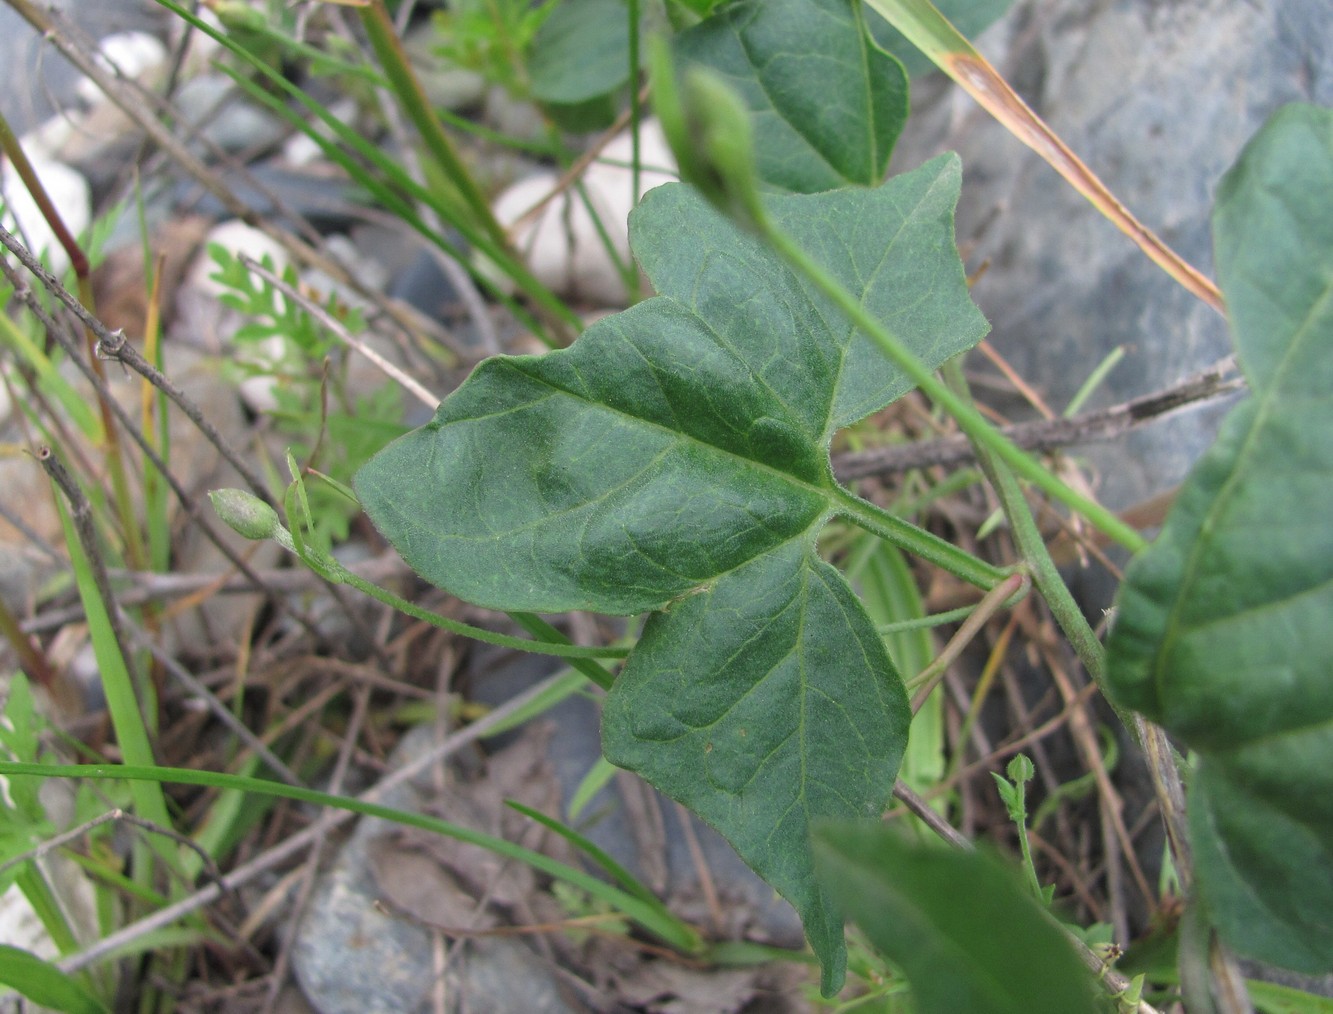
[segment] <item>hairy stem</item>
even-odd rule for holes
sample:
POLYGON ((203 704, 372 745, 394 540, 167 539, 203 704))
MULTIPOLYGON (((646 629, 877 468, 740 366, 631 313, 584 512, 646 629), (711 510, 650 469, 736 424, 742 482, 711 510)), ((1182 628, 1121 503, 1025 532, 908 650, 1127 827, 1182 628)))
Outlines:
POLYGON ((940 567, 958 578, 984 590, 990 590, 1006 578, 1009 572, 986 562, 945 540, 839 487, 835 493, 840 513, 858 526, 896 546, 940 567))

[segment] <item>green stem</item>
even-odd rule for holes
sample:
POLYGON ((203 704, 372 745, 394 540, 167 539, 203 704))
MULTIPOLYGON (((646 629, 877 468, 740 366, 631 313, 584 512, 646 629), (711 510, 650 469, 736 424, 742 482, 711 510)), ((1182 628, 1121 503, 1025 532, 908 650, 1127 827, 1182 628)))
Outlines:
MULTIPOLYGON (((1027 501, 1012 473, 997 462, 983 460, 983 469, 989 473, 990 482, 996 491, 1020 552, 1032 575, 1033 582, 1049 606, 1053 616, 1093 680, 1104 689, 1105 655, 1103 646, 1059 573, 1042 537, 1027 501)), ((1128 713, 1117 710, 1122 720, 1131 721, 1128 713)))
MULTIPOLYGON (((635 207, 640 199, 641 171, 640 131, 642 116, 640 89, 641 69, 640 24, 640 0, 628 0, 628 53, 630 76, 631 195, 630 206, 635 207)), ((632 259, 626 279, 631 306, 640 300, 640 275, 632 259)))
MULTIPOLYGON (((353 588, 416 619, 456 634, 503 648, 512 648, 521 652, 535 652, 568 659, 571 666, 577 661, 589 662, 595 658, 624 658, 630 652, 624 648, 589 648, 558 641, 529 641, 522 637, 513 637, 459 622, 422 608, 371 582, 334 561, 324 561, 325 566, 316 566, 308 557, 304 559, 321 576, 353 588)), ((616 679, 599 664, 594 683, 608 690, 616 679)), ((528 615, 514 612, 511 617, 521 626, 528 626, 520 618, 528 615)), ((550 632, 565 640, 555 628, 548 628, 550 632)))
POLYGON ((975 611, 976 606, 972 605, 901 621, 879 624, 875 628, 882 637, 916 630, 931 628, 964 620, 975 611))
MULTIPOLYGON (((1034 584, 1047 603, 1057 623, 1092 679, 1104 690, 1105 655, 1103 646, 1061 576, 1051 556, 1024 494, 1013 474, 989 447, 974 441, 979 463, 996 493, 1020 554, 1030 573, 1034 584)), ((956 363, 946 364, 945 373, 955 384, 957 391, 950 390, 950 395, 971 408, 960 368, 956 363)), ((1128 729, 1134 729, 1132 715, 1117 708, 1117 713, 1128 729)))
POLYGON ((1040 881, 1036 873, 1030 843, 1027 821, 1025 789, 1025 783, 1019 783, 1016 787, 1019 794, 1023 811, 1022 816, 1015 822, 1025 874, 1028 885, 1034 896, 1038 901, 1044 903, 1045 898, 1040 881))
MULTIPOLYGON (((560 644, 568 641, 563 634, 553 626, 534 614, 521 612, 511 612, 506 614, 541 642, 560 644)), ((571 667, 590 680, 603 690, 609 691, 614 683, 614 677, 601 665, 591 659, 566 656, 571 667)), ((608 651, 615 650, 621 658, 628 653, 628 649, 608 649, 608 651)))
POLYGON ((453 147, 410 65, 383 0, 374 0, 360 9, 361 20, 369 41, 398 101, 416 128, 432 159, 457 191, 475 221, 500 249, 508 249, 508 238, 492 213, 484 195, 453 147))
POLYGON ((766 215, 757 223, 765 236, 789 264, 812 282, 921 390, 955 419, 962 430, 980 447, 984 447, 1042 490, 1085 517, 1102 532, 1135 552, 1148 544, 1141 535, 1104 507, 1070 489, 1034 459, 1019 449, 993 428, 975 408, 954 393, 850 293, 788 235, 775 225, 766 215))
POLYGON ((1008 571, 981 560, 949 542, 894 515, 876 505, 857 497, 839 486, 834 492, 841 514, 860 527, 900 548, 926 560, 967 582, 985 590, 990 590, 1009 575, 1008 571))
MULTIPOLYGON (((106 572, 100 557, 91 520, 91 506, 62 463, 49 448, 42 448, 37 458, 63 497, 56 497, 74 575, 88 625, 108 709, 122 758, 129 764, 150 765, 154 763, 151 744, 130 671, 130 657, 120 627, 106 572)), ((171 819, 160 787, 136 783, 131 786, 135 810, 142 817, 165 828, 171 827, 171 819)), ((145 886, 152 883, 153 865, 147 861, 146 849, 136 847, 135 882, 145 886)), ((171 867, 177 858, 168 844, 155 840, 152 849, 171 867)))
MULTIPOLYGON (((591 661, 600 658, 624 658, 629 649, 614 646, 596 647, 572 645, 552 627, 542 623, 545 636, 560 639, 535 641, 497 633, 449 619, 419 607, 335 564, 329 576, 409 615, 455 633, 498 646, 564 658, 604 689, 610 689, 615 677, 603 667, 591 661), (595 675, 590 674, 587 667, 574 664, 577 662, 590 663, 595 675)), ((531 629, 530 614, 514 613, 508 615, 527 629, 531 629)))
POLYGON ((453 620, 422 608, 359 576, 331 557, 302 543, 298 546, 291 532, 280 526, 272 536, 279 545, 299 556, 313 571, 330 582, 348 585, 379 601, 415 618, 456 634, 498 646, 517 650, 551 655, 564 658, 603 688, 609 688, 615 680, 612 674, 591 660, 602 658, 624 658, 630 649, 617 647, 589 647, 573 645, 558 631, 529 614, 520 613, 508 614, 526 629, 538 629, 551 640, 535 641, 498 633, 453 620), (575 663, 579 661, 589 663, 589 670, 575 663))

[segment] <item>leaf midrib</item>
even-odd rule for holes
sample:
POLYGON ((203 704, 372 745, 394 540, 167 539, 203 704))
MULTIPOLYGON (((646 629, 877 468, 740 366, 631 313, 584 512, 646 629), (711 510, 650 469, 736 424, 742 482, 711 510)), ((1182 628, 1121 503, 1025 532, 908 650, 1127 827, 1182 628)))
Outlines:
MULTIPOLYGON (((1314 325, 1333 301, 1333 279, 1313 302, 1296 330, 1286 354, 1266 387, 1255 395, 1255 413, 1225 481, 1206 511, 1201 514, 1196 535, 1177 587, 1177 593, 1171 607, 1160 647, 1152 659, 1152 677, 1159 701, 1164 699, 1163 681, 1173 670, 1166 662, 1173 653, 1176 645, 1191 629, 1181 616, 1188 595, 1187 590, 1195 585, 1202 556, 1227 529, 1215 528, 1206 534, 1207 522, 1225 512, 1237 490, 1253 466, 1251 460, 1258 437, 1281 402, 1285 379, 1298 360, 1304 362, 1303 345, 1318 333, 1314 325)), ((1236 345, 1241 346, 1241 337, 1236 335, 1236 345)))
MULTIPOLYGON (((823 453, 824 477, 828 482, 823 485, 815 485, 786 470, 707 441, 680 429, 676 429, 585 396, 537 374, 521 371, 524 377, 549 389, 552 393, 549 397, 563 395, 583 404, 650 429, 693 444, 760 470, 775 477, 785 480, 794 487, 818 493, 832 508, 835 504, 831 493, 837 486, 827 454, 832 435, 826 422, 824 436, 814 443, 815 449, 823 453)), ((546 399, 536 399, 522 405, 508 408, 502 413, 490 413, 451 420, 444 425, 476 421, 526 409, 546 399)), ((506 368, 515 369, 515 360, 502 361, 506 368)))
MULTIPOLYGON (((941 184, 944 174, 938 172, 927 186, 924 193, 905 215, 895 203, 894 209, 900 213, 901 220, 884 245, 880 256, 872 269, 865 278, 859 300, 860 305, 868 310, 867 301, 881 272, 889 262, 890 256, 910 226, 925 215, 925 208, 934 196, 936 187, 941 184)), ((837 377, 829 407, 826 428, 832 430, 828 436, 829 441, 838 427, 835 426, 842 382, 846 374, 847 359, 853 348, 858 330, 849 320, 844 331, 845 339, 839 343, 841 347, 837 377)), ((810 303, 814 312, 829 334, 835 333, 825 316, 819 303, 812 299, 810 303)), ((893 372, 901 380, 904 374, 895 367, 893 372)), ((916 385, 911 385, 903 394, 907 393, 916 385)), ((918 303, 924 300, 924 296, 918 296, 918 303)), ((843 425, 851 425, 853 418, 843 425)), ((850 247, 843 246, 850 254, 850 247)))

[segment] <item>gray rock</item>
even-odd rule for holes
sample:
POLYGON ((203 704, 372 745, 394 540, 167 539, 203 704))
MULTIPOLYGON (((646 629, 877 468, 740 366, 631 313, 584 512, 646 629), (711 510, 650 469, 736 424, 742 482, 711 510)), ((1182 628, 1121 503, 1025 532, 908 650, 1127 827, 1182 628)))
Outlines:
MULTIPOLYGON (((228 180, 233 195, 265 219, 279 218, 291 225, 289 216, 298 216, 320 231, 327 232, 347 228, 363 210, 356 207, 353 187, 343 180, 301 167, 289 168, 268 160, 247 166, 247 174, 228 180)), ((173 188, 172 197, 181 210, 218 219, 231 218, 231 213, 215 195, 201 193, 196 183, 183 181, 173 188)))
MULTIPOLYGON (((382 912, 374 903, 385 895, 374 871, 394 850, 386 845, 398 827, 384 820, 363 818, 328 870, 322 873, 299 925, 292 950, 292 968, 308 1000, 319 1014, 406 1014, 433 1009, 437 971, 435 933, 414 921, 382 912)), ((541 1014, 577 1014, 582 1008, 570 1004, 550 966, 517 940, 481 938, 450 954, 443 991, 449 1008, 496 1014, 519 1011, 541 1014)), ((413 783, 397 787, 381 801, 388 807, 417 811, 435 794, 429 771, 413 783)), ((407 735, 394 754, 393 764, 404 764, 430 747, 435 730, 424 726, 407 735)), ((422 892, 433 887, 423 866, 422 892)))
POLYGON ((323 874, 302 921, 292 951, 292 968, 309 1002, 320 1014, 400 1014, 424 1008, 430 995, 431 933, 408 922, 387 916, 374 908, 375 886, 367 870, 363 848, 377 826, 364 820, 354 837, 341 849, 334 868, 323 874))
POLYGON ((244 98, 229 78, 219 73, 206 73, 186 81, 175 94, 176 106, 184 120, 200 127, 203 137, 227 152, 260 151, 280 143, 287 135, 288 129, 280 119, 244 98))
MULTIPOLYGON (((1217 182, 1248 139, 1277 108, 1293 100, 1333 104, 1333 41, 1327 0, 1020 0, 1006 18, 982 37, 981 48, 1024 97, 1138 216, 1190 262, 1211 274, 1210 213, 1217 182)), ((1223 318, 1183 291, 1040 160, 956 88, 937 77, 917 84, 918 104, 895 156, 893 171, 908 169, 941 150, 953 147, 963 158, 964 182, 956 232, 973 268, 990 263, 972 294, 994 327, 992 343, 1059 411, 1097 364, 1116 346, 1128 346, 1130 354, 1111 374, 1094 404, 1109 404, 1162 387, 1231 351, 1223 318)), ((1110 506, 1121 508, 1173 485, 1212 441, 1221 410, 1192 411, 1111 444, 1088 449, 1088 457, 1102 476, 1101 495, 1110 506)))

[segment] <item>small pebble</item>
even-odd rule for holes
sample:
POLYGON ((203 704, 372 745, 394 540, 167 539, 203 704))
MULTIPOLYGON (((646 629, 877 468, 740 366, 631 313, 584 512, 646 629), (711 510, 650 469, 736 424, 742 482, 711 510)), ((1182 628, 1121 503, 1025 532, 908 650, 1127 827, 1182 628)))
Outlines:
POLYGON ((256 261, 262 262, 266 256, 271 258, 275 271, 280 273, 291 263, 287 253, 278 243, 261 231, 239 220, 230 220, 219 224, 209 231, 187 274, 186 283, 200 292, 215 298, 230 290, 212 277, 220 269, 208 253, 208 246, 216 244, 235 254, 243 254, 256 261))
MULTIPOLYGON (((55 275, 62 276, 71 267, 69 258, 11 162, 6 161, 0 171, 0 189, 6 208, 0 222, 8 230, 19 236, 34 253, 46 255, 47 264, 55 275)), ((28 157, 34 171, 53 205, 59 212, 67 229, 76 237, 84 233, 91 221, 92 208, 90 187, 86 179, 72 167, 29 151, 28 157)))
MULTIPOLYGON (((154 71, 165 66, 167 59, 167 47, 156 37, 143 31, 128 31, 106 36, 99 44, 100 53, 95 57, 101 69, 113 75, 118 75, 147 84, 154 71)), ((91 105, 101 101, 103 97, 102 89, 90 78, 84 77, 76 84, 76 92, 81 99, 91 105)))
MULTIPOLYGON (((630 298, 623 276, 608 252, 587 205, 594 207, 621 263, 629 263, 628 216, 632 208, 632 140, 628 133, 608 143, 600 159, 589 168, 582 179, 588 202, 568 192, 551 199, 532 222, 517 226, 512 239, 535 276, 554 291, 573 300, 604 307, 624 307, 630 298)), ((638 195, 673 179, 674 162, 656 119, 643 122, 640 137, 640 172, 638 195)), ((530 209, 551 192, 559 177, 548 171, 530 177, 508 188, 495 202, 494 213, 502 225, 511 226, 523 220, 530 209)))

